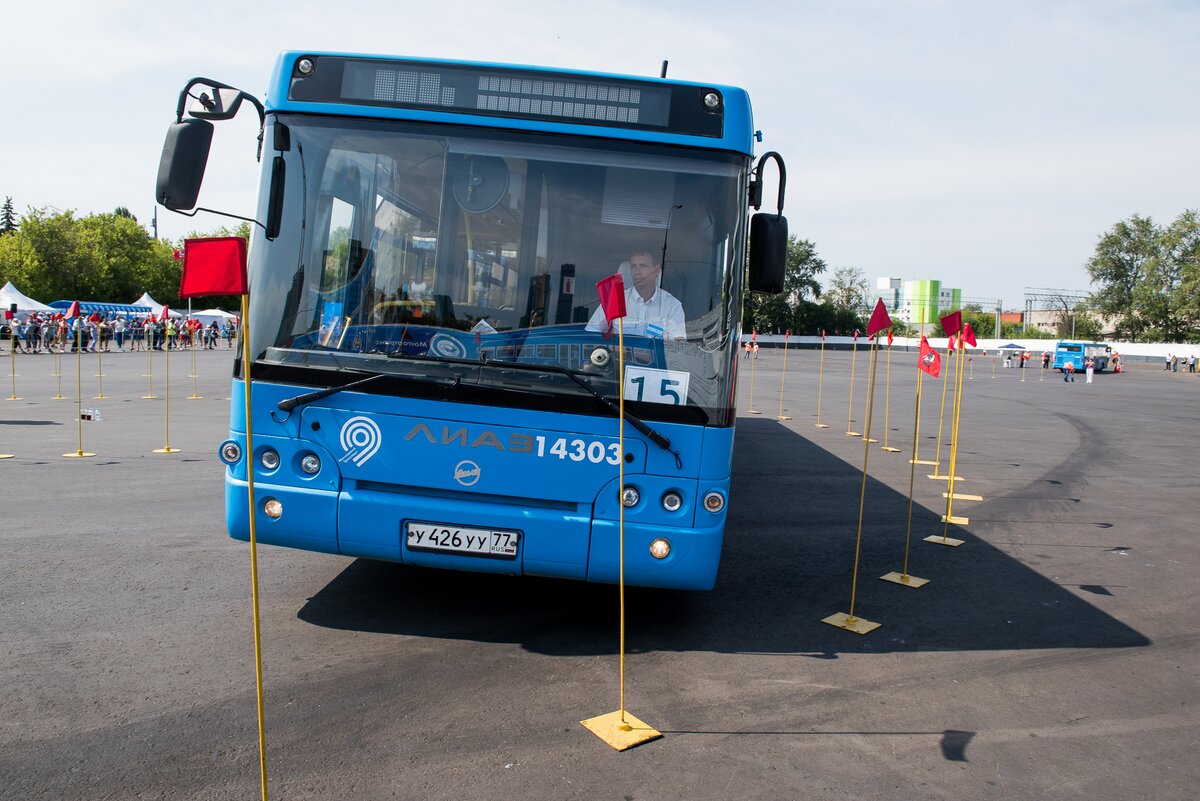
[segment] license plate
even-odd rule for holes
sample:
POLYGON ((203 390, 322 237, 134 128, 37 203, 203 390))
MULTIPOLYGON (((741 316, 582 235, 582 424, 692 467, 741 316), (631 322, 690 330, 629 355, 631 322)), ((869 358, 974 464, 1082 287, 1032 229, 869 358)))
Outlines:
POLYGON ((406 524, 406 545, 411 550, 445 552, 507 559, 517 557, 520 535, 519 531, 472 528, 445 524, 410 522, 406 524))

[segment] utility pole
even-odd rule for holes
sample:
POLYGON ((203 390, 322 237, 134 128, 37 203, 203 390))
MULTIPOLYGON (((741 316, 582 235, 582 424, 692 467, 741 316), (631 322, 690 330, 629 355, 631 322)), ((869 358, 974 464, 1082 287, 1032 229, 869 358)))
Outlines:
POLYGON ((152 223, 153 237, 156 241, 158 239, 157 222, 157 205, 155 205, 153 210, 152 219, 152 223))
POLYGON ((994 339, 999 340, 1001 337, 1002 326, 1001 328, 1002 300, 997 298, 996 307, 994 331, 994 339))

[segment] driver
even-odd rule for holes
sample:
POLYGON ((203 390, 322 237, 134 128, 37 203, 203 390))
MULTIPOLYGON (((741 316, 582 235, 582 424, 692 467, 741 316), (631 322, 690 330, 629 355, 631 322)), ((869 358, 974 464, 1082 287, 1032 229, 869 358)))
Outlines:
MULTIPOLYGON (((629 261, 632 285, 625 288, 626 323, 635 323, 637 332, 649 336, 670 339, 684 339, 686 335, 684 313, 681 303, 673 296, 659 286, 662 269, 654 254, 648 250, 640 250, 631 254, 629 261)), ((602 308, 597 308, 586 326, 587 331, 604 332, 611 330, 602 308)))

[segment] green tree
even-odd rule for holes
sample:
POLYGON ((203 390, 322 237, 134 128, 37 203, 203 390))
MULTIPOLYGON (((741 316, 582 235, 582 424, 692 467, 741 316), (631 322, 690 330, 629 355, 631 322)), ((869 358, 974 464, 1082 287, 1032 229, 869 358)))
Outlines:
POLYGON ((0 235, 8 234, 17 231, 17 219, 14 210, 11 196, 6 196, 5 200, 2 207, 0 207, 0 235))
POLYGON ((787 330, 802 332, 809 331, 798 324, 797 312, 808 296, 819 297, 822 288, 815 277, 825 271, 826 263, 817 255, 814 243, 791 236, 787 244, 786 268, 783 292, 776 295, 752 296, 744 327, 748 330, 760 330, 766 332, 783 332, 787 330))
POLYGON ((838 268, 833 274, 825 293, 825 301, 840 310, 853 312, 859 314, 866 308, 869 294, 869 284, 862 270, 856 267, 848 266, 838 268))
POLYGON ((1087 267, 1091 280, 1099 286, 1093 295, 1094 304, 1101 313, 1116 317, 1118 336, 1143 341, 1199 341, 1200 301, 1197 297, 1197 263, 1200 259, 1200 215, 1194 210, 1187 210, 1166 228, 1156 225, 1151 218, 1136 215, 1118 223, 1101 237, 1087 267))

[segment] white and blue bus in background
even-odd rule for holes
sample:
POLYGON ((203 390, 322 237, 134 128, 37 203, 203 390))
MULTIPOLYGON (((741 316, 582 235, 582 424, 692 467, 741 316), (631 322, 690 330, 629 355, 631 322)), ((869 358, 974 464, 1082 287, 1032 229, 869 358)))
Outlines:
POLYGON ((1053 367, 1060 371, 1065 370, 1068 363, 1072 364, 1075 372, 1082 372, 1085 368, 1086 359, 1092 358, 1094 371, 1098 373, 1107 369, 1111 353, 1111 346, 1096 342, 1070 341, 1058 341, 1054 356, 1053 367))
POLYGON ((253 447, 245 454, 244 363, 235 364, 229 440, 224 445, 227 529, 234 538, 248 540, 247 469, 255 470, 257 537, 262 543, 439 568, 615 583, 618 573, 618 503, 626 507, 626 581, 639 585, 703 590, 715 584, 725 531, 734 435, 738 335, 746 292, 782 290, 787 236, 782 158, 771 152, 754 161, 755 134, 747 92, 727 86, 530 67, 311 52, 287 52, 279 56, 264 105, 234 87, 197 77, 182 91, 160 164, 157 201, 176 211, 195 209, 215 121, 231 118, 245 100, 261 115, 261 188, 249 259, 253 447), (588 324, 598 306, 596 282, 647 250, 662 264, 660 287, 683 305, 684 331, 631 323, 625 327, 625 375, 617 375, 616 336, 588 324), (748 214, 761 205, 763 165, 770 159, 780 168, 777 213, 748 214), (617 437, 618 382, 624 383, 629 434, 622 454, 617 437), (618 488, 618 460, 624 458, 626 482, 618 488))

